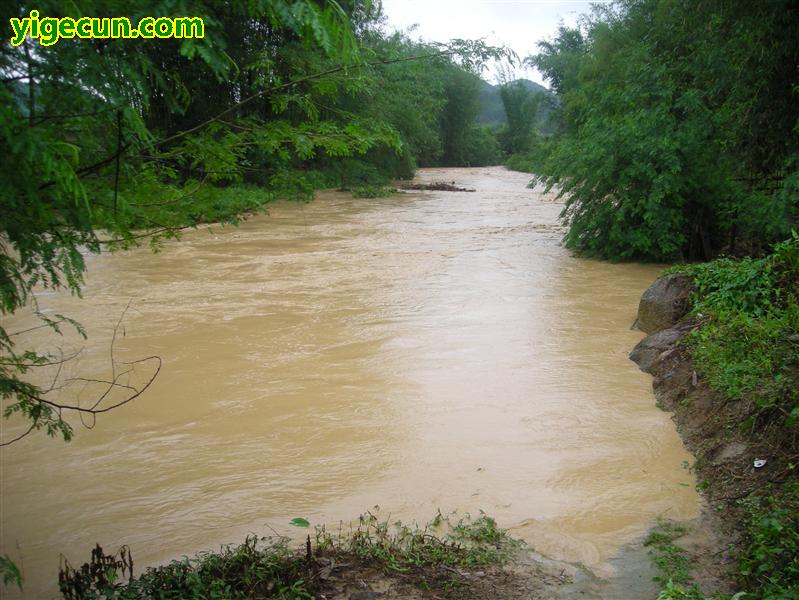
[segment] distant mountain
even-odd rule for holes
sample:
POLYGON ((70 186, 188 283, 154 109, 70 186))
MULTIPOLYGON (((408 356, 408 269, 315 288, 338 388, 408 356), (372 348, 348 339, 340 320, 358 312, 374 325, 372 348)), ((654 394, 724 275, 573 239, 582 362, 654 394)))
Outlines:
MULTIPOLYGON (((501 126, 506 123, 506 117, 500 94, 500 85, 493 85, 482 80, 479 98, 480 110, 477 120, 478 125, 501 126)), ((538 120, 538 128, 541 133, 551 133, 552 129, 549 125, 549 116, 556 98, 553 92, 539 84, 527 79, 520 79, 515 81, 521 82, 528 89, 534 92, 546 94, 549 101, 543 101, 539 109, 538 120)))

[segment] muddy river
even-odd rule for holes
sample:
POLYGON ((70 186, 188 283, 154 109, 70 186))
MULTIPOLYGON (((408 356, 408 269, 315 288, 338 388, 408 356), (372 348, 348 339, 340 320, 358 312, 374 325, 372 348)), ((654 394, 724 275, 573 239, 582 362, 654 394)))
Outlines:
MULTIPOLYGON (((76 438, 68 445, 39 433, 2 450, 2 552, 24 565, 28 598, 54 592, 60 552, 77 564, 97 541, 108 550, 128 543, 138 568, 242 539, 247 534, 291 533, 290 519, 301 516, 316 524, 335 524, 376 508, 393 519, 427 521, 438 511, 487 512, 542 553, 557 559, 583 562, 602 577, 613 571, 610 561, 623 545, 640 537, 658 515, 685 520, 697 516, 699 503, 685 451, 668 416, 655 407, 649 380, 626 356, 643 334, 630 330, 640 295, 658 273, 658 267, 574 259, 560 244, 563 232, 555 223, 562 206, 540 190, 527 189, 528 176, 499 168, 422 170, 421 181, 454 181, 477 192, 413 192, 380 199, 354 199, 346 193, 322 192, 311 204, 280 203, 236 228, 206 227, 167 243, 158 256, 146 248, 89 258, 84 300, 61 294, 40 294, 40 308, 77 318, 88 330, 88 342, 68 333, 56 343, 66 352, 81 351, 59 377, 106 377, 110 371, 109 346, 114 325, 131 302, 115 341, 116 364, 151 355, 161 356, 164 366, 152 387, 132 403, 100 417, 91 431, 76 423, 76 438)), ((64 391, 73 400, 89 404, 97 391, 88 383, 73 382, 64 391)), ((2 323, 12 332, 36 324, 29 315, 18 314, 2 323)), ((21 422, 3 421, 3 441, 23 431, 21 422)), ((24 338, 40 348, 54 340, 36 330, 24 338)), ((147 378, 149 366, 142 363, 128 378, 133 383, 147 378)))

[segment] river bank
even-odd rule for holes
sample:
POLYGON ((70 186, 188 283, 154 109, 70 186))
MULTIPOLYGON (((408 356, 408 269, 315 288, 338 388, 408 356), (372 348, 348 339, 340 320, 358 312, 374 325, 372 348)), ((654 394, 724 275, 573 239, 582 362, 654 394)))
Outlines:
POLYGON ((637 325, 649 335, 631 352, 631 359, 653 377, 653 388, 660 407, 672 413, 678 431, 695 458, 692 468, 706 502, 698 529, 705 533, 682 543, 689 552, 693 566, 694 597, 702 598, 699 588, 708 594, 747 590, 746 598, 788 598, 799 592, 799 561, 795 553, 799 532, 799 496, 797 489, 796 397, 797 357, 796 281, 799 274, 799 240, 795 238, 777 246, 773 254, 761 259, 723 260, 687 268, 657 280, 642 296, 637 325))

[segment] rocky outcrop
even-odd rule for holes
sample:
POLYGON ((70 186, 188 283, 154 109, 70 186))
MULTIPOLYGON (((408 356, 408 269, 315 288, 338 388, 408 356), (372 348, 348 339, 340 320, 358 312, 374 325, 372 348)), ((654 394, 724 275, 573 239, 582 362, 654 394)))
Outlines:
POLYGON ((642 371, 658 376, 658 365, 674 352, 681 337, 692 328, 692 323, 682 320, 688 311, 690 295, 694 288, 692 280, 684 275, 675 274, 658 278, 642 295, 640 300, 636 326, 650 335, 643 339, 628 356, 642 371))
POLYGON ((640 300, 636 327, 645 332, 651 334, 673 326, 684 317, 688 309, 690 295, 694 288, 692 281, 687 275, 674 274, 658 278, 643 294, 640 300))
POLYGON ((638 365, 641 370, 647 373, 652 373, 654 364, 659 360, 664 353, 669 353, 673 351, 677 342, 682 336, 685 331, 675 328, 668 328, 648 336, 638 343, 628 357, 638 365))

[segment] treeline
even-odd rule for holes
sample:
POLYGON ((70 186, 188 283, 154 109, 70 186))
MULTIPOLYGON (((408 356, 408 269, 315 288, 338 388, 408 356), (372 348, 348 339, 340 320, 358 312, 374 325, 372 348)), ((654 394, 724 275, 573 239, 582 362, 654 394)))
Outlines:
POLYGON ((795 1, 739 2, 731 0, 622 0, 598 8, 576 28, 561 27, 555 39, 539 44, 539 53, 527 60, 543 73, 558 96, 559 133, 531 152, 514 157, 514 166, 535 172, 545 184, 559 187, 567 203, 564 216, 569 225, 567 245, 585 255, 614 259, 638 259, 658 261, 709 259, 717 255, 762 254, 775 242, 787 237, 799 218, 799 9, 795 1))

